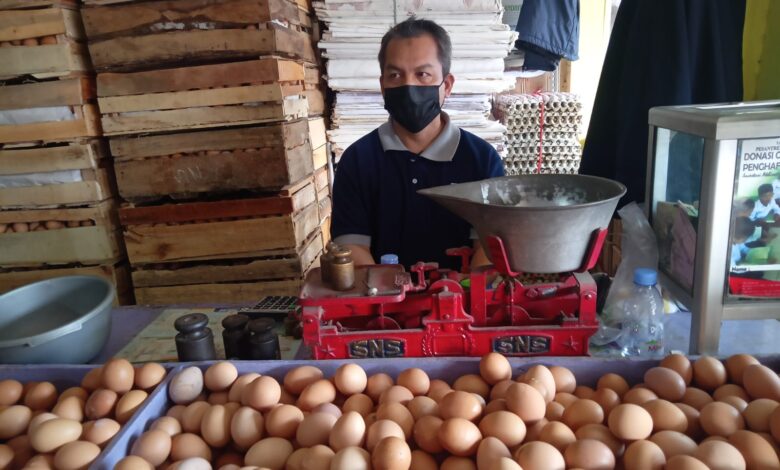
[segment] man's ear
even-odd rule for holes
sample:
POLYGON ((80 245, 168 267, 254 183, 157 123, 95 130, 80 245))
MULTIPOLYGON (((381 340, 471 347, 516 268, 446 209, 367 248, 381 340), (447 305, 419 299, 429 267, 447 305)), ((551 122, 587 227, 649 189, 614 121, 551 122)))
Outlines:
POLYGON ((444 94, 445 98, 450 96, 454 83, 455 79, 453 75, 449 72, 446 77, 444 79, 444 94))

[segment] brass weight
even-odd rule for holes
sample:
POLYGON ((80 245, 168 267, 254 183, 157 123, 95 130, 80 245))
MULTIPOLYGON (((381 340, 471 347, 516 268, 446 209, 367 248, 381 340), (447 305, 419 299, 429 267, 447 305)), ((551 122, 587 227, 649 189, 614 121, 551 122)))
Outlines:
POLYGON ((355 281, 354 263, 351 256, 351 250, 343 247, 338 247, 332 251, 333 258, 330 267, 331 282, 332 286, 335 290, 342 291, 350 290, 354 287, 355 281))

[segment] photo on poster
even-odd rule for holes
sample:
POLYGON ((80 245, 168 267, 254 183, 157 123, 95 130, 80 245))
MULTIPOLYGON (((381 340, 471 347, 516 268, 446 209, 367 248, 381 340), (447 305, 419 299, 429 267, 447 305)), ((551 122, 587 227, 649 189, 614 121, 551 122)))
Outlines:
POLYGON ((733 295, 748 297, 780 297, 780 137, 770 138, 742 140, 739 145, 737 164, 737 175, 733 200, 730 240, 729 267, 729 292, 733 295))

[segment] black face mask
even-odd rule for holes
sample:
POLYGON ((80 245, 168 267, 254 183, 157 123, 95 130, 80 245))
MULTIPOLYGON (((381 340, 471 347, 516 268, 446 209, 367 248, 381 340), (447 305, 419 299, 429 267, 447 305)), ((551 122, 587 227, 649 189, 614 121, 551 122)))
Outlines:
POLYGON ((441 113, 441 107, 439 100, 439 90, 443 81, 437 86, 419 86, 405 85, 397 87, 384 89, 384 107, 395 121, 411 133, 418 133, 423 129, 441 113))

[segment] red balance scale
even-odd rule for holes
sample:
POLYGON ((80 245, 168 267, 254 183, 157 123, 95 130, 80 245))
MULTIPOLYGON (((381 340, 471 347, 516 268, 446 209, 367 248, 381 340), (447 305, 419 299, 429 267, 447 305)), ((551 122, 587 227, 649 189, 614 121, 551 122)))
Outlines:
POLYGON ((354 288, 337 292, 322 282, 319 267, 308 273, 299 298, 304 341, 316 359, 442 356, 479 356, 494 351, 510 356, 554 355, 567 356, 588 354, 588 339, 599 328, 596 313, 597 286, 589 271, 595 264, 607 233, 606 227, 625 188, 618 183, 604 179, 577 175, 525 175, 433 188, 421 191, 470 222, 479 234, 494 265, 469 270, 470 248, 449 249, 447 254, 463 257, 461 272, 439 268, 436 263, 417 263, 407 272, 402 265, 369 265, 356 267, 354 288), (576 237, 569 232, 555 240, 548 235, 558 228, 577 230, 576 237), (571 192, 571 198, 551 197, 550 187, 571 192), (522 202, 535 192, 528 205, 522 202), (526 272, 547 273, 530 275, 526 272))

